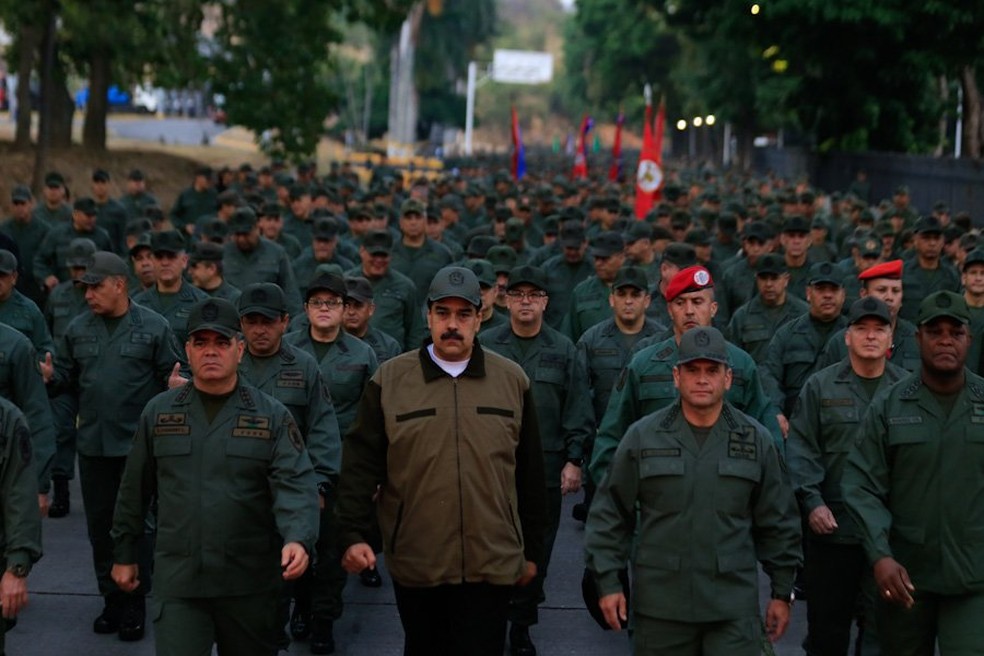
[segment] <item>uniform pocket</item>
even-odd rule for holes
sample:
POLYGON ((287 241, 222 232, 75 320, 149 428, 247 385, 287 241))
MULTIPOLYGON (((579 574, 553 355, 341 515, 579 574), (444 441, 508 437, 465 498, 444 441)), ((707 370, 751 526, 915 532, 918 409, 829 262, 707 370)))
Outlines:
POLYGON ((192 441, 190 437, 185 437, 170 436, 156 439, 153 446, 155 458, 167 457, 184 456, 192 453, 192 441))
POLYGON ((272 444, 272 440, 266 440, 247 438, 234 438, 227 441, 226 448, 226 454, 231 456, 250 459, 267 461, 271 459, 272 444))
POLYGON ((752 494, 761 480, 762 473, 760 464, 756 461, 724 459, 718 462, 718 484, 715 489, 716 501, 716 506, 719 511, 729 515, 745 516, 749 514, 752 494))
POLYGON ((684 476, 686 469, 685 462, 679 458, 664 458, 653 457, 641 459, 639 467, 640 489, 643 507, 663 514, 681 512, 686 505, 688 495, 684 476))

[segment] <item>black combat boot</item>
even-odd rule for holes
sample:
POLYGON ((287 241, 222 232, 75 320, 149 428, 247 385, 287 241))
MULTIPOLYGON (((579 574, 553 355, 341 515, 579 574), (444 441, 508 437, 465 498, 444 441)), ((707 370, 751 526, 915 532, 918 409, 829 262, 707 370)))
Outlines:
POLYGON ((125 596, 120 617, 118 635, 120 641, 139 641, 144 637, 146 608, 145 603, 145 596, 132 594, 125 596))
POLYGON ((510 628, 509 635, 510 650, 511 656, 536 656, 536 650, 529 633, 529 627, 516 624, 512 624, 510 628))
POLYGON ((335 649, 335 642, 333 636, 333 622, 330 620, 314 620, 314 625, 309 646, 311 654, 322 655, 334 654, 335 649))
POLYGON ((66 516, 70 511, 70 505, 69 482, 67 478, 61 477, 53 477, 52 481, 53 489, 53 498, 49 508, 48 516, 51 518, 60 518, 66 516))

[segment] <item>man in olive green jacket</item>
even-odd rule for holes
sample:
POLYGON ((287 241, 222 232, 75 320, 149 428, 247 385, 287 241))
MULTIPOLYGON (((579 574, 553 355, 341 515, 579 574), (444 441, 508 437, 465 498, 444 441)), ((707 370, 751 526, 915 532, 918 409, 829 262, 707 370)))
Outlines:
POLYGON ((543 555, 543 528, 546 522, 544 468, 535 408, 527 377, 515 363, 482 348, 475 339, 480 323, 481 289, 473 271, 460 267, 447 267, 437 273, 428 294, 428 319, 432 341, 416 351, 398 356, 381 365, 365 390, 354 425, 343 445, 343 465, 338 501, 345 569, 356 574, 377 563, 368 541, 377 509, 384 550, 406 636, 404 653, 410 656, 443 653, 496 656, 503 654, 509 597, 516 584, 525 585, 534 577, 543 555))
POLYGON ((981 619, 984 615, 984 559, 980 536, 984 535, 984 476, 984 431, 984 380, 964 367, 971 339, 968 327, 970 315, 964 298, 956 293, 944 291, 929 295, 921 302, 916 320, 922 367, 876 397, 863 419, 843 475, 843 492, 848 512, 855 521, 876 583, 875 613, 883 654, 894 656, 932 656, 937 640, 941 654, 977 654, 984 644, 981 619))
POLYGON ((715 327, 696 327, 683 334, 673 375, 681 400, 633 424, 622 440, 591 507, 585 533, 586 562, 598 586, 600 608, 609 625, 617 631, 628 620, 626 599, 618 575, 632 557, 634 569, 633 644, 635 654, 759 656, 761 652, 758 577, 758 561, 771 579, 772 597, 764 619, 769 639, 778 640, 788 626, 794 573, 801 561, 799 516, 775 443, 764 427, 723 400, 732 378, 725 339, 715 327))

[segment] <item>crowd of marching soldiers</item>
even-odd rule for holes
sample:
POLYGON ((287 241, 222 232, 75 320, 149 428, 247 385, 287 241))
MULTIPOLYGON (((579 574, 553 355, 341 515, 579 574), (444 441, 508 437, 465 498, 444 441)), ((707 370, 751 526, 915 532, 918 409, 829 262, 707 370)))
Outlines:
MULTIPOLYGON (((121 460, 140 411, 153 395, 187 379, 184 351, 191 309, 207 297, 227 299, 239 308, 249 352, 258 357, 278 352, 284 369, 312 360, 311 371, 269 389, 291 409, 303 434, 324 430, 336 447, 353 421, 360 391, 380 363, 419 346, 426 334, 422 304, 435 273, 455 262, 474 271, 483 289, 481 344, 520 363, 533 385, 548 474, 547 560, 560 519, 560 495, 585 490, 573 514, 582 522, 622 436, 633 422, 675 402, 673 371, 680 335, 697 326, 715 326, 725 335, 734 379, 727 401, 762 424, 782 446, 812 375, 844 359, 849 308, 860 298, 876 297, 888 307, 893 337, 887 360, 908 373, 920 368, 915 323, 922 301, 940 290, 965 298, 972 335, 984 332, 984 251, 972 219, 939 203, 922 213, 911 205, 908 188, 898 187, 890 199, 872 203, 865 184, 831 194, 779 178, 687 171, 671 172, 655 206, 642 218, 632 214, 632 185, 534 174, 519 181, 471 162, 438 179, 414 178, 380 165, 365 182, 346 164, 322 175, 312 162, 292 168, 277 162, 257 170, 201 167, 170 207, 161 207, 144 173, 98 171, 72 190, 59 172, 46 174, 40 198, 21 185, 10 192, 10 217, 0 225, 0 392, 22 410, 31 434, 40 512, 54 519, 71 511, 68 484, 79 462, 96 572, 107 606, 92 628, 130 640, 143 636, 144 604, 118 592, 108 576, 114 545, 109 531, 121 460), (113 360, 112 332, 85 336, 79 330, 89 313, 106 315, 112 303, 91 290, 120 266, 125 265, 127 302, 147 308, 143 329, 133 331, 120 356, 135 359, 127 368, 113 360), (151 371, 155 385, 128 384, 151 371), (330 403, 315 404, 323 385, 330 403), (311 399, 288 400, 302 389, 311 399)), ((340 615, 342 578, 325 568, 285 594, 284 609, 294 597, 289 627, 294 639, 310 639, 313 653, 332 653, 331 622, 340 615)), ((520 656, 537 653, 528 629, 536 623, 547 567, 543 562, 539 578, 511 608, 510 648, 520 656)), ((38 557, 37 537, 29 531, 7 549, 38 557)), ((274 370, 247 362, 241 372, 260 388, 274 370)), ((974 339, 965 363, 972 373, 984 370, 980 340, 974 339)), ((324 456, 326 484, 338 476, 337 454, 324 456)), ((361 580, 378 587, 379 573, 367 570, 361 580)))

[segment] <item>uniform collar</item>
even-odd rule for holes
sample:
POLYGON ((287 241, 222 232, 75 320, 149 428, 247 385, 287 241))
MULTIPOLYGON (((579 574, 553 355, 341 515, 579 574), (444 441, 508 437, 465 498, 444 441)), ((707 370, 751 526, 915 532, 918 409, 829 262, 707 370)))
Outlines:
MULTIPOLYGON (((448 374, 435 363, 428 352, 427 347, 434 342, 428 338, 418 352, 425 384, 442 377, 448 377, 448 374)), ((469 362, 461 375, 476 378, 482 378, 486 375, 483 351, 476 336, 469 362)))

